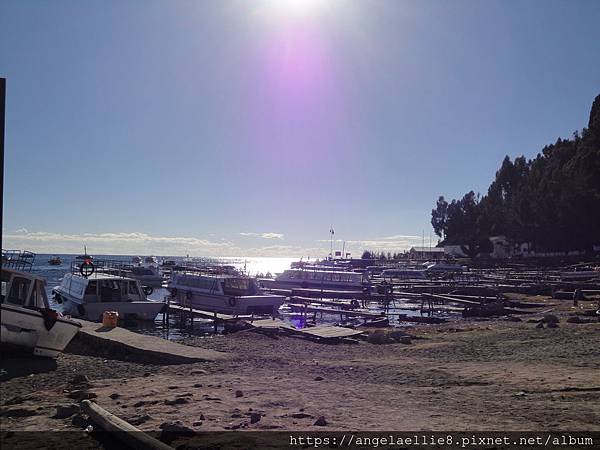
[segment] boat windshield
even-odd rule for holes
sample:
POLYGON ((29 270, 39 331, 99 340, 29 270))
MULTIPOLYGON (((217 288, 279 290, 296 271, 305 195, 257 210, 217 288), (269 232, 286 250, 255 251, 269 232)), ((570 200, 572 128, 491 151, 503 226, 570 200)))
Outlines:
POLYGON ((253 279, 247 278, 225 278, 223 288, 225 295, 255 295, 258 293, 258 289, 253 279))

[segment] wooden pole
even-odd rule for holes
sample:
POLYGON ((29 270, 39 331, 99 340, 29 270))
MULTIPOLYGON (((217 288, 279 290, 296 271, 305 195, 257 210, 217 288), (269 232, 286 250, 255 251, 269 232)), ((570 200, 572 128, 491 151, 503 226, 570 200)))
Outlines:
POLYGON ((173 450, 173 448, 143 432, 129 423, 107 411, 95 403, 84 399, 81 403, 82 409, 92 420, 104 430, 130 447, 139 450, 173 450))

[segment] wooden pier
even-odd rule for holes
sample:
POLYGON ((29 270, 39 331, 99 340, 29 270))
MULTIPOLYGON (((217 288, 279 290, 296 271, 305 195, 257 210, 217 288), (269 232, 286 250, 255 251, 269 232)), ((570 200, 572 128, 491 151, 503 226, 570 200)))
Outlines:
POLYGON ((344 327, 324 325, 298 329, 280 319, 263 319, 261 320, 256 320, 251 323, 254 329, 258 330, 283 332, 283 333, 321 340, 336 340, 359 336, 363 331, 344 327))
POLYGON ((118 354, 130 355, 156 364, 185 364, 204 361, 213 361, 228 358, 227 354, 207 349, 179 344, 159 337, 139 334, 120 327, 110 328, 101 326, 102 324, 83 320, 79 320, 82 325, 76 339, 81 339, 84 343, 101 351, 109 350, 118 354))

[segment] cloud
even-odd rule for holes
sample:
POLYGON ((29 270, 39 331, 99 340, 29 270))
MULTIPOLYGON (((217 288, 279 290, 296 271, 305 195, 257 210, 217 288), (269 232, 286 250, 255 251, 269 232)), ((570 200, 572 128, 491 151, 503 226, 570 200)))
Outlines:
POLYGON ((20 228, 16 230, 15 233, 28 233, 28 230, 25 228, 20 228))
POLYGON ((238 234, 242 235, 240 236, 251 237, 260 237, 266 239, 278 239, 282 240, 284 238, 284 234, 269 232, 260 233, 250 232, 242 232, 238 234))

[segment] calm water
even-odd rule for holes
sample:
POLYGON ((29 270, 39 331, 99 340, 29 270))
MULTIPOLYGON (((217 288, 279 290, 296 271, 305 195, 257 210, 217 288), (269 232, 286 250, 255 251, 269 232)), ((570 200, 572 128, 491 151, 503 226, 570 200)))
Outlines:
MULTIPOLYGON (((196 319, 193 330, 186 326, 181 326, 176 315, 172 315, 168 326, 164 326, 162 315, 159 315, 155 323, 146 323, 128 324, 128 328, 132 328, 135 331, 171 339, 179 339, 190 334, 202 334, 210 335, 214 332, 212 322, 206 320, 196 319)), ((54 287, 60 284, 63 276, 70 270, 71 264, 75 259, 77 255, 60 254, 56 255, 44 254, 37 254, 34 263, 32 272, 45 278, 47 282, 46 288, 51 306, 60 311, 62 306, 53 301, 51 292, 54 287), (54 256, 59 256, 62 261, 62 266, 53 266, 47 263, 54 256)), ((266 257, 262 258, 256 257, 225 257, 223 258, 209 258, 205 260, 232 265, 239 269, 244 269, 250 275, 264 275, 268 273, 277 274, 289 268, 291 263, 298 259, 290 258, 266 257)), ((131 262, 133 256, 113 255, 96 255, 97 259, 110 259, 127 263, 131 262)), ((339 315, 317 315, 317 323, 337 323, 340 319, 339 315)), ((418 311, 403 308, 401 304, 389 311, 406 314, 410 316, 421 315, 418 311)), ((166 289, 155 289, 149 299, 162 301, 168 293, 166 289)), ((298 316, 285 314, 285 319, 297 327, 303 327, 298 316)), ((158 260, 169 259, 179 262, 184 261, 182 257, 164 257, 157 256, 158 260)), ((368 308, 374 312, 380 312, 378 306, 373 304, 368 308)), ((401 327, 404 324, 392 324, 401 327)))

